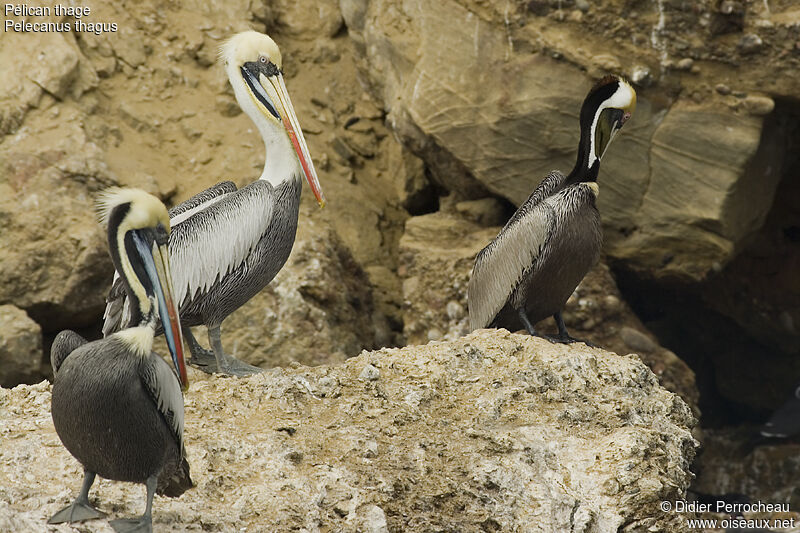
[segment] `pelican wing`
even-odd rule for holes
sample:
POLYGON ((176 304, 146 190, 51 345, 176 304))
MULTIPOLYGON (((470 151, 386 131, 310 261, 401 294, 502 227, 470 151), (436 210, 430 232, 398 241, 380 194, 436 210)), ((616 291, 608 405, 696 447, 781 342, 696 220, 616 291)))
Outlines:
MULTIPOLYGON (((237 191, 233 182, 223 182, 195 196, 173 209, 172 226, 169 243, 170 259, 176 302, 180 307, 199 293, 205 292, 216 282, 245 261, 252 249, 259 241, 271 221, 274 204, 273 188, 268 182, 259 180, 237 191)), ((114 281, 110 290, 104 315, 103 332, 106 336, 127 326, 131 315, 124 285, 116 272, 114 281)))
POLYGON ((554 219, 553 209, 543 200, 553 194, 565 179, 563 174, 553 171, 543 180, 490 244, 485 247, 477 256, 468 288, 468 303, 471 330, 487 327, 506 303, 526 272, 533 268, 540 257, 550 235, 554 219))
POLYGON ((87 340, 73 331, 69 330, 64 330, 59 333, 54 340, 51 349, 51 363, 53 371, 55 377, 65 359, 77 348, 87 343, 87 340))
MULTIPOLYGON (((230 181, 225 181, 217 184, 197 194, 169 210, 169 215, 172 220, 176 219, 177 215, 187 212, 206 204, 214 199, 236 191, 237 189, 236 185, 230 181)), ((179 222, 173 222, 174 225, 179 222)))
POLYGON ((545 198, 550 196, 562 185, 566 178, 566 176, 557 170, 553 170, 544 178, 531 194, 523 205, 529 204, 537 205, 545 198))
POLYGON ((267 181, 259 180, 235 192, 209 200, 207 204, 197 207, 190 217, 176 223, 172 228, 169 241, 170 259, 176 301, 181 308, 200 294, 206 292, 217 282, 245 261, 266 231, 271 221, 275 201, 273 187, 267 181))
POLYGON ((184 409, 183 398, 179 381, 171 367, 160 357, 152 352, 142 363, 139 368, 141 383, 152 399, 174 436, 182 451, 183 449, 184 409))

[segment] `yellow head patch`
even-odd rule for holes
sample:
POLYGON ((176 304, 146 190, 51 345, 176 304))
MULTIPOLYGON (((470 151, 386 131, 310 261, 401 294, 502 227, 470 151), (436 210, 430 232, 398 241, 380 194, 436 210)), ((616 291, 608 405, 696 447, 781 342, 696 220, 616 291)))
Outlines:
POLYGON ((170 222, 167 210, 163 203, 156 197, 140 189, 112 187, 102 192, 98 197, 96 203, 99 217, 102 224, 106 225, 111 212, 115 207, 128 203, 132 205, 125 219, 125 231, 157 226, 160 222, 168 232, 170 228, 170 222))
POLYGON ((280 51, 275 42, 267 35, 254 31, 246 31, 235 35, 225 42, 220 49, 220 57, 226 65, 232 65, 236 67, 240 67, 245 63, 258 61, 260 57, 264 57, 269 61, 275 64, 278 69, 282 69, 282 59, 280 51))

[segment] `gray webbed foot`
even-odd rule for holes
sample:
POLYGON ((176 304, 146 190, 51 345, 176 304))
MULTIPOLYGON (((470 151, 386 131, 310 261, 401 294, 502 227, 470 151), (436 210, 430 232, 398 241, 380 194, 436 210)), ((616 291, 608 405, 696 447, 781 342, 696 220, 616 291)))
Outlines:
POLYGON ((253 366, 224 353, 218 372, 224 374, 239 377, 244 377, 263 372, 263 369, 253 366))
POLYGON ((114 530, 119 533, 152 533, 152 522, 150 517, 140 517, 142 518, 130 519, 117 519, 109 521, 109 523, 114 530))
POLYGON ((106 514, 94 508, 89 502, 88 495, 90 489, 96 477, 95 473, 85 469, 84 472, 84 477, 79 495, 76 498, 73 503, 53 515, 48 521, 49 524, 55 524, 67 522, 78 522, 105 517, 106 514))
POLYGON ((203 371, 210 374, 217 372, 217 365, 215 353, 202 347, 193 335, 190 328, 185 328, 184 333, 184 337, 188 345, 191 355, 187 363, 203 371))
POLYGON ((55 514, 48 520, 48 524, 53 524, 79 522, 100 518, 104 518, 106 514, 96 509, 88 502, 82 502, 77 500, 68 506, 62 509, 55 514))
POLYGON ((216 362, 217 372, 228 375, 239 377, 244 377, 263 372, 263 369, 248 364, 229 355, 224 352, 221 341, 220 326, 208 327, 208 332, 209 342, 216 358, 216 362))

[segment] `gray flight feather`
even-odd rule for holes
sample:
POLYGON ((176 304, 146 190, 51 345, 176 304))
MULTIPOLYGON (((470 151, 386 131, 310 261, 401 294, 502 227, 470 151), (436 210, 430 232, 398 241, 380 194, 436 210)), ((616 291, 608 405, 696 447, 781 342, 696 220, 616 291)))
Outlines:
POLYGON ((478 254, 468 288, 469 317, 471 330, 486 327, 507 327, 514 330, 519 325, 516 310, 524 307, 532 323, 559 311, 571 293, 598 257, 602 238, 598 214, 594 203, 597 189, 596 184, 579 183, 563 187, 565 176, 554 170, 539 185, 492 242, 478 254))

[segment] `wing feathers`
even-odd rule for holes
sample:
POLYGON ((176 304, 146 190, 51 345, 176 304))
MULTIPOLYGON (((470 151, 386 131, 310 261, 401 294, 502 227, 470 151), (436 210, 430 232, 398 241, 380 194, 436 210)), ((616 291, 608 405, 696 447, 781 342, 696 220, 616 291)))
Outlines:
POLYGON ((197 194, 185 201, 169 210, 169 215, 172 220, 180 214, 198 207, 213 199, 233 192, 237 190, 236 185, 231 181, 225 181, 217 184, 197 194))
POLYGON ((242 264, 267 230, 273 214, 274 200, 273 188, 268 182, 260 180, 217 200, 211 199, 214 203, 197 211, 188 219, 175 225, 171 231, 169 243, 173 285, 179 306, 184 305, 187 301, 206 291, 217 281, 242 264))
MULTIPOLYGON (((217 281, 242 264, 267 230, 271 220, 274 204, 273 188, 268 182, 259 180, 237 191, 233 182, 222 182, 198 194, 174 208, 170 212, 172 227, 169 241, 170 261, 176 300, 180 307, 199 293, 205 292, 217 281)), ((125 290, 117 274, 108 297, 104 318, 103 334, 107 335, 124 327, 131 319, 125 290)))
POLYGON ((150 357, 146 358, 140 367, 140 378, 143 386, 153 400, 157 408, 174 435, 179 448, 183 451, 184 409, 183 398, 179 382, 172 369, 163 359, 154 353, 150 353, 150 357))
POLYGON ((468 289, 468 303, 471 330, 487 327, 506 303, 526 272, 533 268, 547 242, 552 230, 554 215, 552 207, 544 200, 553 194, 563 182, 565 178, 563 174, 553 171, 543 180, 490 244, 477 255, 468 289))
POLYGON ((75 349, 87 343, 87 340, 73 331, 69 330, 64 330, 59 333, 54 340, 51 349, 51 363, 53 371, 55 377, 64 361, 75 349))

